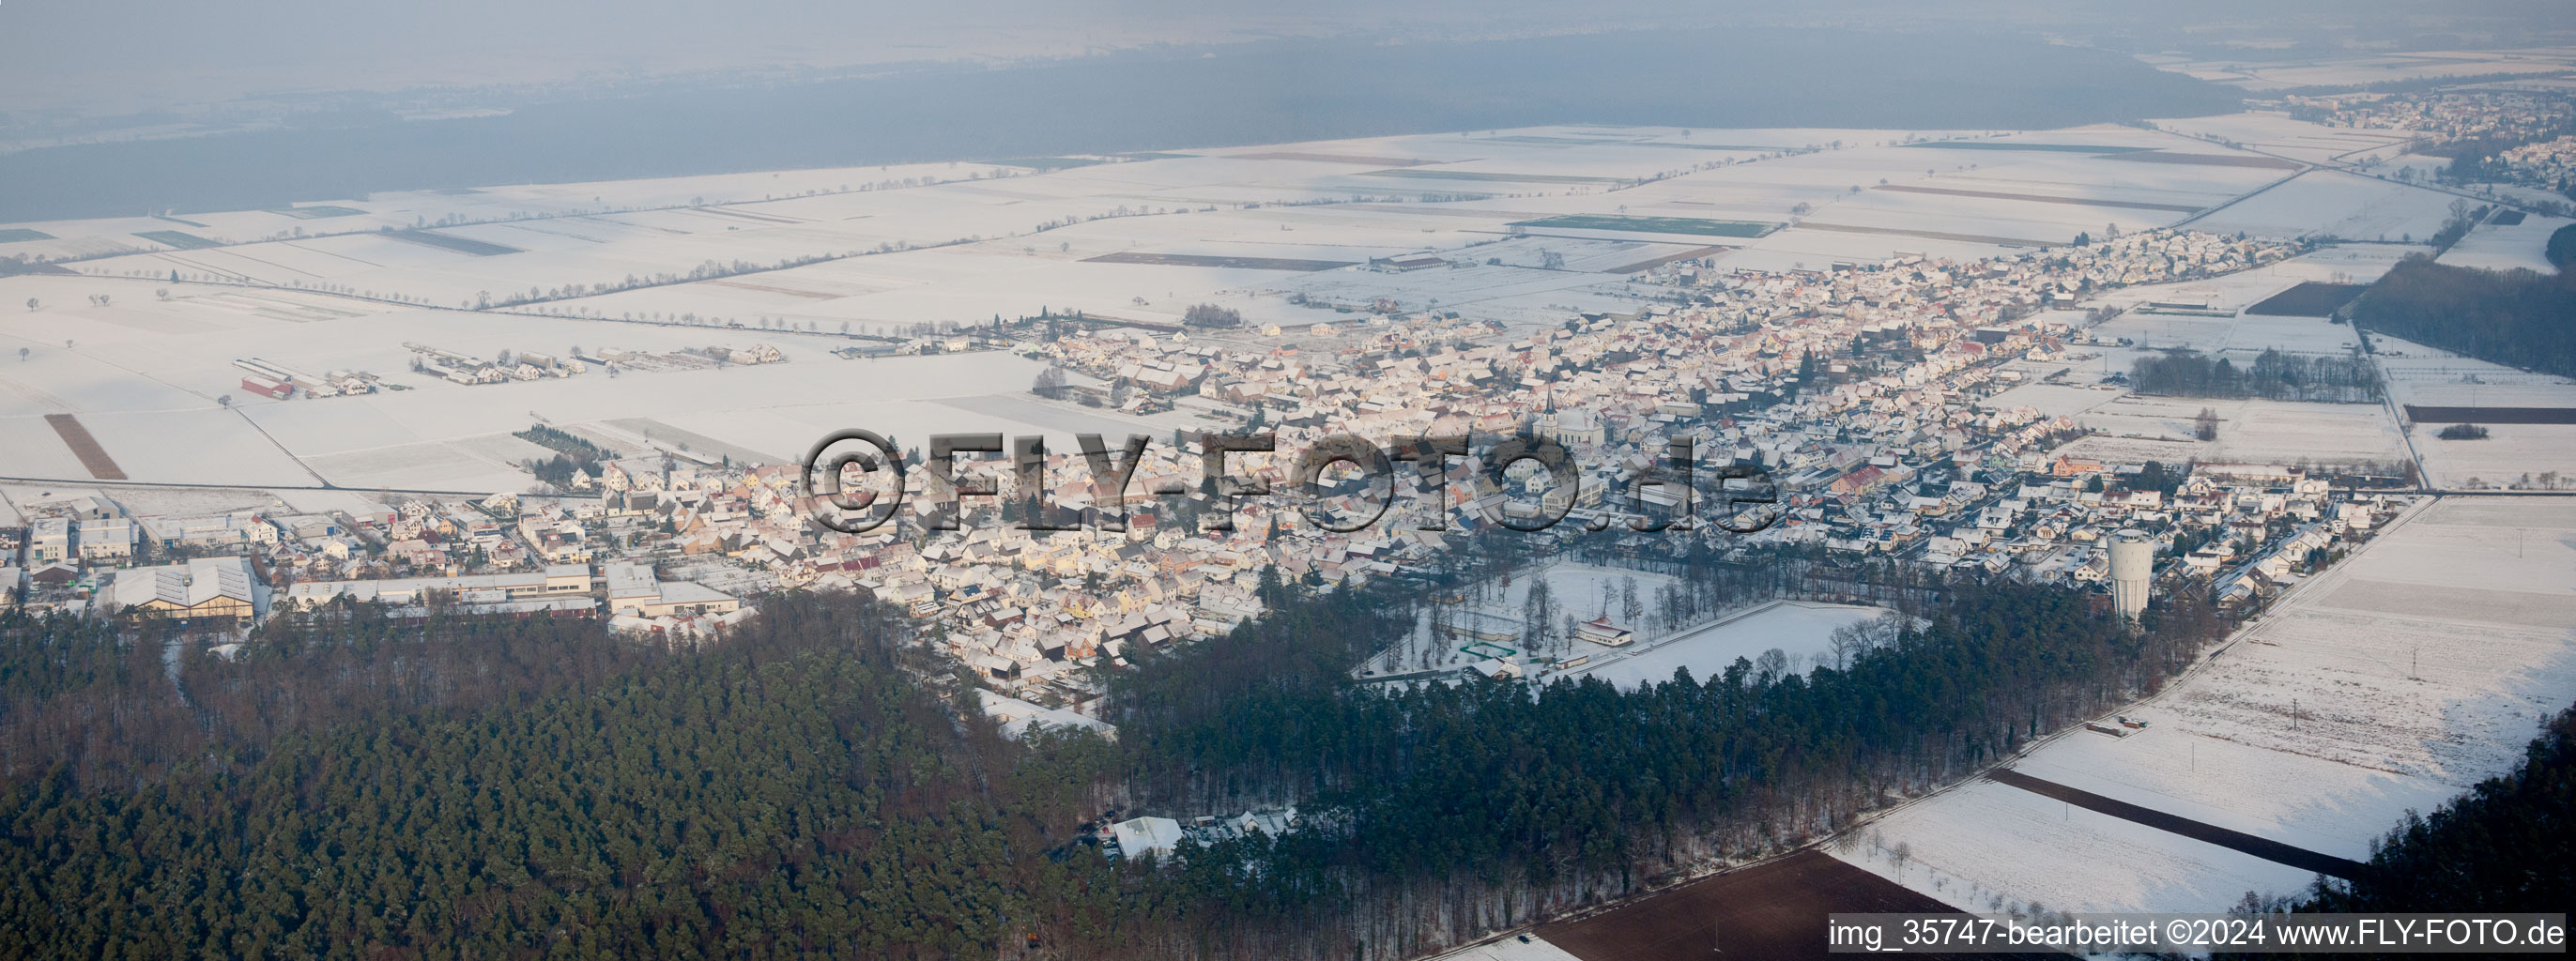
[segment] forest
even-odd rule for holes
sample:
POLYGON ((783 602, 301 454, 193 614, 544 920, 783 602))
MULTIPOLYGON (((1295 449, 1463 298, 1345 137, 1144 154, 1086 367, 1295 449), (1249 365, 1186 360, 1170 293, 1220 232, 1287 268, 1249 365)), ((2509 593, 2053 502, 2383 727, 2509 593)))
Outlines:
MULTIPOLYGON (((1361 589, 1264 579, 1272 616, 1109 677, 1119 740, 1044 732, 1021 743, 1003 739, 911 643, 911 622, 854 595, 781 594, 738 631, 686 650, 610 636, 588 619, 393 619, 363 604, 273 620, 231 658, 154 625, 116 631, 88 619, 0 619, 0 873, 0 957, 670 957, 1395 958, 1616 896, 1673 873, 1803 842, 1888 799, 1953 779, 2029 738, 2156 686, 2226 628, 2208 608, 2181 596, 2130 628, 2065 588, 1951 581, 1785 555, 1742 564, 1682 557, 1664 605, 1702 611, 1777 595, 1869 595, 1909 613, 1883 620, 1809 674, 1741 660, 1722 673, 1623 692, 1604 684, 1357 686, 1348 667, 1416 618, 1424 583, 1361 589), (1163 867, 1113 861, 1081 841, 1079 826, 1110 808, 1185 815, 1293 802, 1305 814, 1299 830, 1196 848, 1163 867)), ((1500 548, 1459 553, 1422 577, 1433 585, 1486 577, 1527 559, 1500 548)))
POLYGON ((2370 287, 2351 307, 2354 322, 2363 329, 2492 362, 2564 376, 2576 376, 2576 279, 2566 268, 2576 253, 2576 228, 2562 228, 2550 239, 2547 250, 2559 271, 2546 275, 2521 270, 2501 272, 2444 265, 2420 256, 2406 258, 2370 287))
POLYGON ((2363 403, 2377 400, 2382 386, 2375 366, 2362 356, 2307 356, 2266 349, 2244 368, 2229 360, 2188 350, 2138 357, 2131 372, 2134 386, 2140 393, 2200 397, 2256 397, 2275 400, 2363 403))

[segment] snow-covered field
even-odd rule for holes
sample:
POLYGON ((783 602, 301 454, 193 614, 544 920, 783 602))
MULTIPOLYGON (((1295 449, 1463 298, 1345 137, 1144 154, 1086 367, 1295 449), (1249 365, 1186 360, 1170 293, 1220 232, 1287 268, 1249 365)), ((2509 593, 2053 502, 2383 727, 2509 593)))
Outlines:
MULTIPOLYGON (((2015 766, 2033 776, 2324 853, 2357 859, 2408 810, 2426 810, 2517 763, 2541 716, 2576 699, 2576 505, 2550 500, 2454 497, 2420 507, 2346 562, 2306 583, 2185 678, 2126 713, 2151 721, 2149 729, 2119 740, 2078 730, 2043 745, 2015 766)), ((2308 880, 2303 872, 2105 816, 2073 813, 2058 802, 2002 784, 1978 783, 1935 796, 1891 815, 1870 830, 1888 845, 1909 842, 1914 862, 1904 883, 1939 897, 1970 890, 1963 907, 1994 897, 2073 910, 2219 911, 2248 889, 2286 893, 2308 880)), ((1885 855, 1861 850, 1846 859, 1894 877, 1885 855)))
MULTIPOLYGON (((0 355, 0 397, 0 428, 15 476, 86 478, 39 417, 78 413, 131 476, 145 481, 479 489, 525 486, 510 461, 529 453, 505 436, 539 418, 586 433, 658 425, 716 455, 793 456, 828 428, 1166 431, 1177 423, 1035 404, 1023 393, 1035 367, 997 355, 855 362, 829 356, 848 334, 892 333, 1078 308, 1100 316, 1170 322, 1191 304, 1213 301, 1311 342, 1310 325, 1360 319, 1319 304, 1437 309, 1526 330, 1580 311, 1635 309, 1664 292, 1629 282, 1633 267, 1676 256, 1708 257, 1721 268, 1772 269, 1880 260, 1901 253, 1972 259, 2174 223, 2279 235, 2404 233, 2447 210, 2448 196, 2341 174, 2288 176, 2287 162, 2186 135, 2210 131, 2249 145, 2343 145, 2331 135, 2275 115, 2247 114, 2163 132, 2108 124, 2043 132, 1547 127, 1178 152, 1056 169, 949 163, 381 194, 328 201, 353 213, 309 218, 253 211, 24 224, 53 238, 0 244, 0 256, 64 257, 78 274, 0 277, 0 355), (461 387, 410 372, 410 342, 473 355, 611 347, 650 352, 772 343, 790 362, 767 368, 633 370, 622 376, 461 387), (367 397, 271 402, 240 389, 242 356, 310 371, 367 370, 408 391, 367 397), (1735 220, 1787 226, 1755 238, 1513 226, 1573 214, 1735 220), (1456 266, 1395 273, 1187 259, 1247 258, 1353 264, 1420 251, 1456 266), (710 266, 755 271, 688 282, 663 281, 710 266), (2226 162, 2139 163, 2141 150, 2226 162), (1107 255, 1182 257, 1179 263, 1097 261, 1107 255), (544 300, 506 309, 468 309, 534 296, 544 300)), ((2247 318, 2216 326, 2131 317, 2113 332, 2225 351, 2341 351, 2348 331, 2295 319, 2247 318)), ((2406 247, 2348 246, 2183 291, 2240 307, 2303 280, 2370 279, 2406 247)))
MULTIPOLYGON (((2461 356, 2375 333, 2372 337, 2393 398, 2400 405, 2576 408, 2576 381, 2461 356)), ((2413 424, 2408 431, 2429 483, 2444 488, 2505 487, 2550 473, 2576 478, 2576 425, 2532 424, 2484 424, 2490 436, 2477 440, 2443 440, 2437 436, 2442 424, 2413 424)))
POLYGON ((2568 218, 2529 215, 2519 224, 2510 226, 2482 223, 2437 259, 2443 264, 2497 270, 2526 269, 2545 274, 2557 272, 2544 255, 2549 237, 2556 231, 2576 222, 2568 218))
POLYGON ((1525 942, 1515 936, 1461 949, 1436 957, 1433 961, 1579 961, 1576 956, 1534 936, 1525 942))
POLYGON ((2123 395, 2075 415, 2080 424, 2109 432, 2076 440, 2060 450, 2073 456, 2123 462, 2154 460, 2176 463, 2188 460, 2296 464, 2399 463, 2407 457, 2404 442, 2384 405, 2292 402, 2252 399, 2180 398, 2123 395), (2221 421, 2216 440, 2193 440, 2194 418, 2203 408, 2215 411, 2221 421))
POLYGON ((1674 679, 1676 670, 1687 669, 1694 680, 1702 681, 1725 672, 1738 658, 1754 660, 1775 649, 1782 652, 1792 670, 1805 671, 1820 658, 1827 657, 1834 632, 1843 627, 1872 620, 1888 612, 1875 607, 1785 601, 1774 603, 1660 640, 1639 641, 1639 646, 1617 655, 1593 651, 1593 662, 1565 674, 1569 677, 1596 677, 1626 690, 1674 679))
POLYGON ((2433 235, 2450 216, 2450 205, 2459 198, 2451 194, 2338 171, 2313 170, 2193 223, 2200 229, 2223 232, 2241 231, 2260 236, 2312 236, 2371 242, 2419 242, 2433 235))
POLYGON ((1832 851, 1841 860, 1963 909, 1974 911, 2101 911, 2216 913, 2250 890, 2291 892, 2313 876, 2297 869, 2071 805, 2008 785, 1981 781, 1968 784, 1886 816, 1866 830, 1856 846, 1832 851), (1900 870, 1895 853, 1901 844, 1907 856, 1900 870))

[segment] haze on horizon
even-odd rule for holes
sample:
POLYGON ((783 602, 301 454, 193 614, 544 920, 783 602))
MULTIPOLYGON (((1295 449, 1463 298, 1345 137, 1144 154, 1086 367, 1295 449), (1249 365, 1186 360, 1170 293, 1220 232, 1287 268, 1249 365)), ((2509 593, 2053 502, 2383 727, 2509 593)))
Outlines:
POLYGON ((1316 0, 1291 4, 1242 0, 1093 0, 1071 5, 1021 0, 974 0, 937 4, 760 0, 725 3, 460 0, 431 4, 362 0, 248 0, 226 4, 175 3, 168 0, 20 0, 0 5, 0 142, 36 118, 93 117, 221 103, 236 99, 448 86, 535 86, 719 72, 935 62, 997 63, 1073 57, 1166 45, 1214 45, 1286 37, 1340 37, 1375 42, 1492 38, 1554 32, 1735 26, 1824 26, 1867 29, 1970 25, 2061 37, 2135 51, 2173 44, 2251 39, 2292 52, 2343 39, 2372 44, 2511 44, 2576 22, 2576 9, 2539 0, 2224 3, 2212 0, 2160 5, 2152 12, 2108 1, 1969 0, 1928 5, 1876 0, 1801 2, 1614 0, 1596 3, 1316 0))

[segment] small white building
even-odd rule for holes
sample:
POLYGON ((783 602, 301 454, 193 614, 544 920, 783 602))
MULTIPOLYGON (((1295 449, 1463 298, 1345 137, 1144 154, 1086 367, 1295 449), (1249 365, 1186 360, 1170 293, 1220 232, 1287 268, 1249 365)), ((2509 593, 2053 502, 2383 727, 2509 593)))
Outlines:
POLYGON ((1606 616, 1576 624, 1576 636, 1580 639, 1610 647, 1626 646, 1633 641, 1633 633, 1630 629, 1613 625, 1606 616))
POLYGON ((1129 859, 1141 858, 1150 854, 1168 857, 1176 852, 1183 835, 1180 823, 1173 819, 1160 817, 1138 817, 1112 825, 1112 833, 1123 856, 1129 859))

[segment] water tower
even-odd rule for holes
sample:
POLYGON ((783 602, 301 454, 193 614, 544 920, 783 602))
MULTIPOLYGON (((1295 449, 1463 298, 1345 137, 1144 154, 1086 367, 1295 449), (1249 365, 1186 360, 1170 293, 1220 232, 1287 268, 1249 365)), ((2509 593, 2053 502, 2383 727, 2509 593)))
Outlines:
POLYGON ((2152 581, 2155 541, 2143 531, 2132 528, 2119 530, 2113 535, 2110 545, 2110 574, 2115 608, 2124 616, 2133 619, 2141 615, 2147 604, 2152 581))

